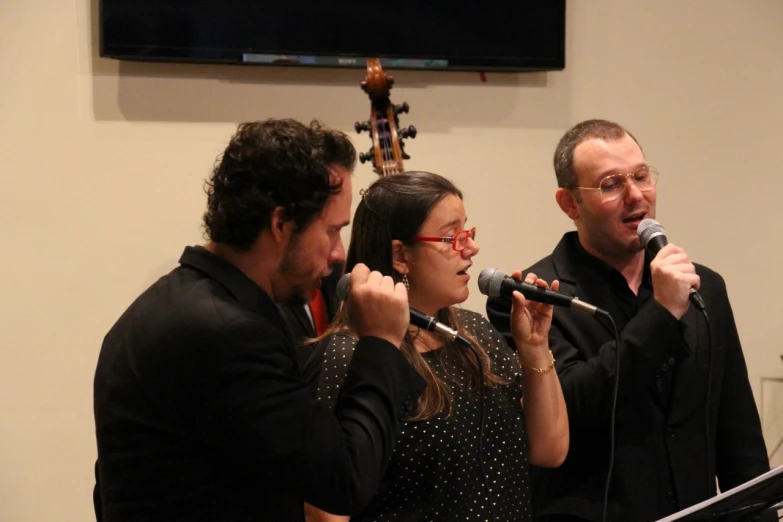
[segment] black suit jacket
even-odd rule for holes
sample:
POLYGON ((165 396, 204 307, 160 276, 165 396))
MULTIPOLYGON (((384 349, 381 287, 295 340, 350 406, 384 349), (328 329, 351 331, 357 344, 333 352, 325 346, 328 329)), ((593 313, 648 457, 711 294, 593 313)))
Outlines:
POLYGON ((200 247, 187 248, 179 261, 182 265, 155 283, 128 308, 104 339, 94 380, 94 409, 98 450, 97 510, 105 522, 146 521, 302 521, 304 500, 328 511, 348 514, 363 507, 375 494, 403 421, 414 407, 425 383, 394 346, 380 338, 362 338, 334 413, 316 403, 307 379, 295 361, 293 343, 271 298, 233 266, 200 247))
MULTIPOLYGON (((708 490, 707 475, 716 476, 723 492, 769 470, 759 418, 748 379, 746 366, 723 278, 711 269, 696 265, 701 279, 700 293, 707 304, 711 325, 709 333, 704 319, 693 306, 679 322, 650 296, 633 317, 626 317, 608 283, 579 259, 588 254, 579 248, 576 232, 566 234, 553 253, 526 270, 549 282, 560 280, 560 291, 607 310, 617 322, 620 330, 620 387, 616 418, 616 450, 609 512, 612 520, 642 522, 651 521, 715 495, 714 480, 708 490), (709 407, 709 431, 704 426, 709 355, 713 365, 709 407), (657 384, 665 372, 673 372, 668 401, 657 384), (709 440, 709 470, 707 466, 706 436, 709 440)), ((569 415, 571 447, 562 467, 552 470, 537 470, 533 496, 538 514, 571 514, 595 521, 601 520, 602 501, 610 448, 609 421, 617 352, 611 323, 565 308, 555 308, 550 340, 569 415)), ((509 325, 510 298, 490 298, 487 303, 488 317, 513 346, 509 325)))
MULTIPOLYGON (((304 343, 306 339, 316 337, 316 331, 304 305, 281 305, 280 309, 295 343, 297 356, 301 367, 304 368, 314 349, 314 345, 304 343)), ((338 310, 340 303, 336 291, 336 286, 343 273, 344 263, 338 263, 333 266, 330 276, 323 279, 321 289, 329 321, 333 321, 338 310)))

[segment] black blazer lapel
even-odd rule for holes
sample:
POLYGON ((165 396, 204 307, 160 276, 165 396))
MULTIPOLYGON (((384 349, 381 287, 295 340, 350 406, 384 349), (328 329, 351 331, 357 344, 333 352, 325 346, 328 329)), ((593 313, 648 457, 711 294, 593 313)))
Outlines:
MULTIPOLYGON (((316 332, 312 323, 305 309, 304 305, 295 305, 289 307, 290 314, 293 318, 296 324, 292 326, 296 335, 311 337, 316 337, 316 332)), ((298 338, 296 342, 299 342, 298 338)))
MULTIPOLYGON (((588 270, 583 271, 579 265, 575 265, 570 258, 567 245, 561 241, 553 253, 553 263, 560 285, 558 293, 576 298, 604 309, 610 314, 617 324, 617 329, 621 330, 626 321, 624 313, 611 294, 611 290, 603 281, 594 279, 588 270), (576 281, 581 281, 580 285, 576 285, 576 281)), ((614 329, 610 321, 602 317, 596 316, 596 321, 614 337, 614 329)), ((546 282, 551 284, 551 280, 546 282)))
POLYGON ((292 352, 298 363, 301 369, 309 356, 311 351, 310 347, 303 344, 302 339, 310 337, 315 337, 315 332, 303 305, 281 305, 280 309, 288 330, 293 341, 292 352))

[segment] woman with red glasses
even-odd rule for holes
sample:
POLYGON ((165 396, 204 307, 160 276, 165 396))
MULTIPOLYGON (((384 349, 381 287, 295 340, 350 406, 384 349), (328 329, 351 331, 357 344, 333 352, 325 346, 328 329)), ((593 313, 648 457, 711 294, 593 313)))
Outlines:
MULTIPOLYGON (((501 522, 531 520, 528 466, 558 467, 565 458, 569 444, 567 414, 547 338, 553 307, 527 301, 517 292, 512 313, 517 354, 482 315, 455 307, 467 299, 472 259, 479 251, 475 227, 467 228, 467 216, 460 191, 448 179, 427 172, 408 172, 380 178, 364 193, 355 214, 345 268, 347 274, 358 262, 406 284, 410 305, 454 329, 471 342, 473 350, 411 325, 401 351, 427 382, 427 388, 411 410, 377 495, 363 511, 345 516, 331 515, 307 505, 308 521, 376 521, 395 520, 462 521, 475 520, 501 522)), ((340 313, 311 358, 311 369, 320 368, 317 395, 329 407, 333 407, 346 375, 355 342, 340 313)), ((530 273, 525 281, 547 288, 547 284, 530 273)))

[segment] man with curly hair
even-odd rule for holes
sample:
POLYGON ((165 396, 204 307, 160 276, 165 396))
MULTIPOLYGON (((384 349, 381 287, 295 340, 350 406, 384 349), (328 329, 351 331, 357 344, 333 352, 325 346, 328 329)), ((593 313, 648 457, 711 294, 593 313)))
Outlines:
POLYGON ((373 498, 401 426, 423 389, 423 381, 398 351, 409 322, 406 287, 362 265, 353 270, 347 313, 361 339, 335 411, 319 406, 295 359, 295 345, 279 309, 280 304, 305 304, 335 262, 343 262, 345 254, 339 231, 349 223, 355 150, 346 135, 313 122, 308 126, 287 118, 241 124, 208 178, 204 223, 208 244, 185 248, 178 266, 141 294, 120 317, 104 339, 94 379, 94 408, 98 453, 95 495, 97 517, 108 522, 143 521, 303 521, 303 502, 348 515, 373 498))

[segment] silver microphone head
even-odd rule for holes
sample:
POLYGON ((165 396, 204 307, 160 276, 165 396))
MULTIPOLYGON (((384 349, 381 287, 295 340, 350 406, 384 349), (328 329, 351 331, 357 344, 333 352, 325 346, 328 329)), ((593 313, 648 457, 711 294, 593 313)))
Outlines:
POLYGON ((351 275, 352 274, 348 273, 341 276, 336 286, 336 292, 337 296, 341 301, 345 301, 347 298, 350 290, 351 280, 351 275))
POLYGON ((500 296, 500 291, 502 283, 506 275, 497 269, 493 268, 488 268, 481 271, 478 277, 478 285, 480 292, 484 295, 491 297, 496 297, 500 296))
POLYGON ((642 247, 646 248, 651 239, 658 236, 667 236, 664 229, 655 219, 645 219, 637 226, 637 231, 642 247))

